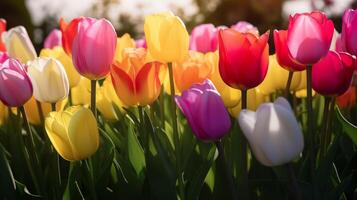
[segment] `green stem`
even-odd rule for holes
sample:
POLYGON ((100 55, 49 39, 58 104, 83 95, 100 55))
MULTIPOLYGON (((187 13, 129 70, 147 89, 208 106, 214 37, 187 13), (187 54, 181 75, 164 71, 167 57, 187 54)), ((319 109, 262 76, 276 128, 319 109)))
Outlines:
POLYGON ((326 151, 325 146, 326 141, 327 137, 328 118, 328 116, 329 110, 331 98, 327 96, 325 96, 324 99, 324 105, 323 118, 322 122, 323 124, 321 130, 321 135, 320 152, 319 158, 320 164, 321 162, 325 156, 326 151))
MULTIPOLYGON (((243 133, 241 132, 240 132, 241 150, 241 159, 242 157, 241 164, 241 169, 242 179, 240 184, 242 187, 241 186, 243 197, 243 199, 249 199, 249 191, 248 172, 248 167, 247 162, 248 164, 247 151, 247 142, 245 137, 243 133)), ((241 108, 242 110, 247 109, 247 91, 246 89, 242 89, 241 92, 241 108)))
POLYGON ((73 90, 69 89, 68 98, 68 105, 71 106, 72 106, 73 102, 72 104, 72 91, 73 90))
POLYGON ((41 105, 41 101, 40 103, 37 99, 36 102, 36 103, 39 114, 40 119, 40 123, 43 124, 44 122, 44 115, 43 110, 41 105))
POLYGON ((97 198, 96 190, 95 185, 94 175, 93 171, 94 171, 93 167, 93 163, 91 158, 90 157, 84 161, 86 161, 86 164, 88 169, 88 173, 90 180, 90 189, 92 197, 92 199, 96 200, 97 198))
POLYGON ((56 110, 56 103, 51 103, 51 111, 55 112, 56 110))
POLYGON ((312 66, 310 65, 308 65, 306 69, 307 79, 307 115, 308 131, 308 135, 310 138, 310 142, 311 164, 312 176, 315 169, 315 136, 313 128, 313 121, 314 117, 313 116, 312 97, 312 66))
POLYGON ((293 71, 289 71, 288 79, 286 85, 285 92, 284 96, 285 94, 286 99, 288 99, 290 92, 290 88, 292 80, 294 73, 293 71))
POLYGON ((331 134, 330 129, 332 125, 332 121, 335 109, 335 102, 336 98, 334 96, 331 100, 329 111, 327 116, 327 120, 326 135, 326 141, 324 142, 324 146, 321 148, 324 148, 324 151, 327 152, 328 147, 331 141, 331 134))
POLYGON ((96 118, 97 118, 96 105, 96 80, 91 80, 91 109, 95 117, 96 118))
POLYGON ((159 96, 160 111, 160 115, 162 127, 165 127, 165 103, 164 90, 164 86, 162 86, 161 91, 160 98, 159 96))
POLYGON ((286 163, 287 170, 288 168, 290 182, 291 184, 291 188, 293 196, 295 200, 300 200, 302 199, 299 185, 297 180, 296 177, 292 164, 293 163, 288 163, 287 165, 286 163))
MULTIPOLYGON (((55 151, 56 157, 56 161, 57 173, 58 183, 60 187, 62 183, 60 182, 62 182, 61 179, 61 171, 60 162, 60 158, 59 154, 55 151)), ((56 111, 56 103, 51 103, 51 111, 54 112, 56 111)))
POLYGON ((225 159, 224 149, 221 141, 216 141, 215 143, 219 154, 218 155, 218 159, 219 163, 224 171, 225 176, 226 180, 228 183, 229 189, 231 193, 231 196, 233 200, 237 200, 238 198, 237 192, 235 186, 232 174, 230 169, 225 159))

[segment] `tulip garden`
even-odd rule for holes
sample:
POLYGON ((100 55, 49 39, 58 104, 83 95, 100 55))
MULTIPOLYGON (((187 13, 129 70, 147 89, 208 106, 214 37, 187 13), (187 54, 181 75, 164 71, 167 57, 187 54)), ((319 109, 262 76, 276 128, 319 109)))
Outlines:
POLYGON ((36 52, 25 27, 19 26, 6 29, 6 19, 0 19, 0 199, 178 199, 182 200, 205 199, 332 199, 357 199, 357 108, 356 104, 357 36, 357 11, 351 9, 344 12, 341 34, 336 31, 333 23, 323 12, 297 13, 290 16, 287 30, 272 30, 262 33, 253 25, 243 21, 231 26, 198 25, 189 33, 181 19, 170 12, 152 14, 145 17, 144 30, 145 38, 134 40, 128 33, 118 37, 111 21, 79 16, 70 21, 60 20, 58 27, 48 35, 40 52, 36 52), (275 52, 269 52, 269 39, 273 41, 275 52))

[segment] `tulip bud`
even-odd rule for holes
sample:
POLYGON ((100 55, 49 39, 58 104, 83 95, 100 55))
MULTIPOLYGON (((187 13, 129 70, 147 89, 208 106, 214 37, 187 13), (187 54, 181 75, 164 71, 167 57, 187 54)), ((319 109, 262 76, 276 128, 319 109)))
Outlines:
POLYGON ((2 38, 5 43, 7 51, 10 57, 18 59, 20 62, 25 63, 36 58, 37 56, 36 52, 32 43, 25 28, 22 26, 18 26, 13 28, 2 34, 2 38))
POLYGON ((12 107, 17 107, 22 106, 25 102, 31 98, 33 91, 32 85, 30 79, 21 63, 14 59, 10 58, 0 64, 0 100, 6 105, 12 107))
POLYGON ((258 27, 256 27, 249 23, 245 21, 240 21, 230 27, 231 28, 239 32, 244 33, 249 33, 253 34, 257 36, 259 36, 259 32, 257 28, 258 27))
POLYGON ((76 69, 75 68, 72 61, 72 58, 66 54, 62 47, 58 46, 51 49, 42 49, 40 53, 40 57, 49 57, 57 59, 63 66, 66 72, 68 79, 69 83, 69 87, 72 88, 78 84, 79 82, 80 76, 76 69))
POLYGON ((83 76, 91 80, 98 80, 103 78, 109 73, 111 65, 113 61, 115 53, 117 39, 115 30, 112 24, 108 21, 104 19, 83 18, 79 23, 78 32, 74 39, 72 49, 72 56, 73 62, 78 72, 83 76))
POLYGON ((46 38, 44 42, 44 48, 48 48, 50 49, 57 46, 62 46, 62 32, 60 30, 56 29, 55 29, 50 32, 50 33, 46 38))
POLYGON ((68 96, 69 90, 69 86, 68 79, 63 66, 59 61, 53 58, 44 58, 40 57, 29 63, 28 72, 31 78, 34 90, 33 94, 35 99, 41 102, 55 103, 58 101, 63 99, 68 96))
POLYGON ((141 39, 135 40, 135 47, 138 48, 145 48, 146 49, 147 48, 147 44, 145 38, 143 38, 141 39))
POLYGON ((217 50, 217 46, 218 42, 217 37, 217 30, 213 24, 202 24, 197 26, 192 30, 190 38, 190 50, 194 50, 202 53, 213 52, 217 50))
POLYGON ((250 33, 241 33, 232 29, 221 29, 219 32, 219 68, 220 74, 224 82, 231 87, 238 89, 249 89, 258 86, 263 80, 267 72, 269 59, 268 44, 269 32, 263 34, 260 38, 250 33))
POLYGON ((2 40, 1 37, 2 33, 6 31, 6 26, 7 24, 5 19, 1 18, 0 19, 0 52, 5 52, 6 50, 5 45, 2 40))
POLYGON ((343 16, 342 30, 341 35, 341 44, 344 50, 345 50, 351 54, 357 56, 357 44, 356 40, 357 34, 357 10, 349 9, 350 10, 346 10, 343 16))
POLYGON ((320 12, 310 12, 312 13, 295 14, 294 16, 290 16, 287 40, 287 44, 291 57, 297 62, 304 65, 311 65, 317 62, 321 58, 326 55, 330 47, 331 42, 334 32, 334 25, 332 21, 328 19, 324 13, 320 12))
POLYGON ((204 141, 215 141, 220 139, 227 134, 231 126, 230 118, 228 113, 219 94, 210 80, 206 80, 203 84, 195 84, 189 89, 183 92, 181 96, 176 96, 175 100, 178 106, 185 116, 193 131, 197 138, 204 141))
POLYGON ((69 161, 81 160, 89 157, 96 152, 99 146, 99 136, 97 124, 95 117, 91 111, 87 108, 82 107, 78 106, 68 107, 65 111, 51 112, 45 121, 45 126, 47 134, 52 144, 58 153, 65 159, 69 161))
POLYGON ((268 166, 275 166, 287 163, 296 158, 302 152, 304 145, 303 135, 301 130, 288 101, 280 96, 274 103, 267 103, 260 105, 256 112, 248 110, 242 110, 239 116, 238 121, 241 128, 249 143, 254 155, 261 164, 268 166))
POLYGON ((183 61, 188 54, 189 44, 189 36, 187 31, 185 25, 180 18, 174 15, 170 12, 164 12, 162 13, 152 14, 145 17, 144 30, 149 53, 153 56, 154 59, 163 63, 173 62, 178 61, 183 61))

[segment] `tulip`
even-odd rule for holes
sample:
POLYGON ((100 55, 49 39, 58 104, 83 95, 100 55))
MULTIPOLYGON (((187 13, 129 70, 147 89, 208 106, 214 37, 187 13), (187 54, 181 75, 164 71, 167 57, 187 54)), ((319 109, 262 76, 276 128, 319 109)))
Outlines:
POLYGON ((315 63, 320 59, 326 55, 330 47, 331 42, 334 32, 334 26, 333 22, 326 17, 324 13, 318 12, 310 12, 312 13, 295 14, 294 16, 290 16, 289 23, 287 38, 287 43, 288 49, 292 58, 297 62, 304 65, 311 65, 315 63))
POLYGON ((7 106, 5 106, 0 100, 0 125, 4 124, 6 121, 8 117, 8 112, 9 110, 7 106))
POLYGON ((6 60, 10 58, 6 52, 0 52, 0 63, 2 63, 6 61, 6 60))
POLYGON ((218 45, 217 36, 217 30, 213 24, 202 24, 197 26, 192 30, 190 38, 190 50, 194 50, 202 53, 213 52, 217 50, 217 43, 218 45))
POLYGON ((347 108, 349 109, 356 105, 356 100, 357 100, 356 96, 357 92, 356 87, 351 86, 345 93, 337 97, 336 100, 337 103, 340 108, 347 108))
POLYGON ((99 111, 103 116, 105 119, 112 120, 118 120, 119 118, 116 111, 115 106, 122 111, 123 104, 118 97, 112 84, 112 81, 110 77, 109 77, 104 80, 104 81, 102 85, 98 90, 97 97, 97 107, 99 111))
POLYGON ((2 38, 5 43, 6 49, 10 57, 18 59, 20 62, 25 63, 36 58, 37 56, 36 52, 32 43, 25 28, 22 26, 18 26, 13 28, 2 34, 2 38))
POLYGON ((145 17, 144 30, 149 53, 153 56, 154 59, 160 62, 165 63, 179 61, 183 61, 188 54, 189 44, 189 36, 184 23, 183 23, 179 17, 175 16, 170 12, 164 12, 162 13, 152 14, 145 17))
POLYGON ((86 106, 90 104, 91 99, 91 85, 90 80, 83 77, 80 77, 79 83, 74 87, 71 90, 72 100, 72 104, 75 105, 82 105, 86 106))
POLYGON ((280 66, 290 71, 301 71, 306 69, 306 66, 295 62, 291 57, 287 44, 288 31, 284 30, 274 30, 274 41, 276 53, 276 57, 278 62, 280 66))
MULTIPOLYGON (((289 75, 289 70, 288 72, 286 68, 283 68, 279 65, 278 60, 278 56, 274 55, 270 55, 272 56, 269 56, 269 65, 267 74, 264 80, 257 88, 258 91, 266 95, 269 95, 279 90, 283 90, 285 89, 287 80, 289 75)), ((290 91, 297 91, 299 87, 301 81, 301 77, 303 73, 304 72, 295 72, 290 85, 290 91)))
POLYGON ((10 58, 0 64, 0 100, 6 105, 10 107, 17 107, 22 106, 25 102, 31 98, 33 90, 32 85, 30 79, 21 63, 14 59, 10 58))
POLYGON ((44 48, 49 48, 49 49, 53 48, 57 46, 62 46, 62 32, 60 30, 56 29, 55 29, 50 32, 50 33, 46 38, 44 42, 44 48))
POLYGON ((327 55, 314 65, 312 69, 312 86, 315 91, 323 95, 328 96, 337 96, 341 95, 347 91, 351 84, 352 80, 353 72, 356 68, 354 68, 355 62, 356 62, 356 58, 347 53, 342 52, 338 53, 334 51, 329 51, 327 55))
POLYGON ((5 45, 2 40, 1 37, 2 33, 6 31, 6 26, 7 24, 5 19, 1 18, 0 19, 0 52, 5 52, 6 50, 5 45))
POLYGON ((220 74, 224 82, 231 87, 238 89, 245 90, 258 86, 263 80, 267 72, 269 59, 268 44, 269 32, 265 33, 259 38, 250 33, 241 33, 231 29, 219 30, 219 68, 220 74))
POLYGON ((145 38, 143 38, 141 39, 135 40, 135 47, 138 48, 145 48, 146 50, 147 46, 145 38))
POLYGON ((68 79, 69 83, 69 87, 72 88, 76 86, 79 83, 80 77, 79 73, 78 73, 73 64, 72 59, 71 57, 67 55, 62 47, 58 46, 51 49, 42 49, 40 53, 40 57, 48 57, 57 59, 63 66, 66 72, 68 79))
POLYGON ((346 10, 343 16, 343 20, 341 36, 341 42, 343 49, 344 49, 351 54, 357 56, 357 44, 356 40, 357 34, 357 10, 349 9, 350 10, 346 10))
POLYGON ((111 76, 114 88, 119 98, 123 103, 124 105, 129 106, 139 105, 144 106, 152 103, 156 100, 160 93, 161 87, 161 83, 159 75, 160 71, 161 64, 157 62, 146 62, 146 50, 142 48, 137 49, 125 49, 123 56, 123 61, 120 63, 113 64, 111 71, 111 76))
POLYGON ((259 162, 266 166, 275 166, 287 163, 299 156, 303 149, 304 145, 303 135, 292 109, 286 99, 280 97, 273 103, 267 103, 260 105, 256 112, 248 110, 242 110, 238 118, 239 124, 243 132, 249 143, 253 153, 259 162))
POLYGON ((65 22, 63 18, 60 19, 60 29, 62 33, 62 44, 63 48, 67 54, 71 56, 72 54, 72 49, 73 41, 76 35, 77 35, 79 22, 83 19, 83 17, 80 17, 73 19, 69 24, 65 22))
POLYGON ((259 36, 259 32, 257 28, 251 24, 247 22, 243 21, 241 21, 231 26, 231 28, 239 32, 244 33, 249 33, 259 36))
MULTIPOLYGON (((188 57, 182 62, 173 62, 173 71, 175 87, 176 95, 190 88, 192 84, 198 83, 202 83, 204 80, 208 79, 212 71, 212 65, 207 59, 205 55, 201 53, 193 51, 190 51, 188 57)), ((169 87, 169 80, 167 75, 165 82, 165 91, 170 94, 169 87)))
POLYGON ((52 144, 58 153, 65 159, 69 161, 81 160, 89 157, 96 152, 99 146, 99 136, 97 124, 95 117, 91 111, 87 108, 82 107, 78 106, 68 107, 65 111, 51 112, 45 121, 45 126, 47 134, 52 144))
POLYGON ((224 106, 223 102, 219 94, 210 80, 206 80, 203 84, 195 84, 189 89, 183 92, 181 96, 176 96, 175 100, 178 106, 185 116, 193 131, 197 138, 204 141, 216 141, 220 139, 227 134, 231 126, 230 118, 228 113, 224 106))
POLYGON ((92 18, 83 18, 79 23, 78 28, 78 32, 73 41, 72 52, 72 56, 73 62, 78 72, 83 76, 91 80, 98 80, 103 78, 109 73, 111 65, 113 61, 115 53, 117 39, 115 30, 113 26, 108 20, 102 19, 97 20, 92 18))
MULTIPOLYGON (((256 110, 259 106, 260 105, 265 102, 269 102, 269 96, 264 94, 261 92, 260 92, 258 88, 253 88, 255 89, 248 90, 247 93, 247 99, 249 99, 249 101, 247 101, 247 109, 252 110, 256 110)), ((241 97, 241 93, 239 91, 238 100, 238 101, 234 106, 230 107, 227 108, 231 116, 235 118, 238 116, 242 109, 242 104, 241 106, 242 101, 241 97)))
POLYGON ((124 35, 118 38, 117 39, 117 44, 115 54, 115 59, 114 57, 115 62, 122 62, 122 58, 123 50, 126 48, 135 48, 135 42, 131 37, 129 34, 125 33, 124 35))

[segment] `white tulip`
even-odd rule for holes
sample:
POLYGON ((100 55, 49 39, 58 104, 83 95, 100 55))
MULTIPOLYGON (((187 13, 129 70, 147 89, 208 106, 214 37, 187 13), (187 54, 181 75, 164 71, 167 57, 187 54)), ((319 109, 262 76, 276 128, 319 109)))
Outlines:
POLYGON ((30 77, 33 85, 33 94, 35 99, 41 102, 54 103, 67 97, 69 92, 69 82, 64 68, 62 64, 57 60, 53 58, 44 58, 40 57, 30 62, 29 61, 28 72, 30 77))
POLYGON ((23 26, 17 26, 10 29, 2 34, 2 39, 5 43, 6 49, 10 57, 18 59, 20 62, 25 63, 36 58, 37 54, 33 45, 30 39, 26 30, 23 26))
POLYGON ((295 117, 292 109, 289 103, 285 98, 280 97, 273 103, 266 103, 260 105, 256 112, 248 110, 242 110, 239 116, 238 121, 241 128, 250 145, 254 155, 263 165, 270 166, 275 166, 287 163, 299 156, 304 147, 304 141, 301 129, 295 117))

